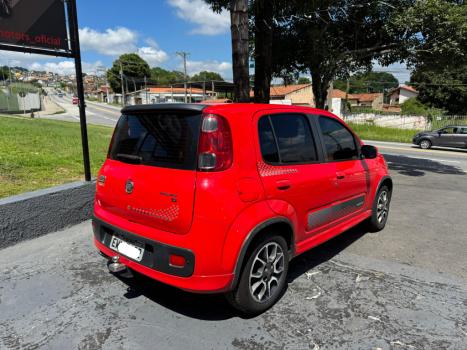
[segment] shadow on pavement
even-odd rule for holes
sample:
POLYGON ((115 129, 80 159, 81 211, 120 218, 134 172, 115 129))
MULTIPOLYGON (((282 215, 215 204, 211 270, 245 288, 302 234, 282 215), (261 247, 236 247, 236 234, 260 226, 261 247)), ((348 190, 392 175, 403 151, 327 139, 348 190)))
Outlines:
MULTIPOLYGON (((223 320, 235 317, 245 317, 240 315, 228 304, 223 295, 219 294, 198 294, 186 292, 170 286, 158 282, 135 272, 133 278, 124 278, 117 276, 121 281, 128 285, 127 292, 123 295, 128 299, 137 298, 143 296, 164 307, 180 314, 193 318, 203 320, 223 320)), ((329 260, 364 235, 367 231, 364 224, 360 224, 325 243, 303 254, 291 261, 287 281, 290 283, 311 269, 329 260)))
POLYGON ((289 268, 288 281, 290 283, 301 276, 306 272, 314 268, 331 259, 363 236, 368 233, 365 223, 362 223, 328 241, 302 254, 295 259, 291 261, 289 268))
POLYGON ((397 172, 403 175, 417 177, 424 176, 426 172, 430 172, 440 174, 463 175, 467 175, 463 170, 455 166, 447 165, 433 160, 408 157, 405 156, 384 154, 384 158, 385 158, 388 164, 389 169, 397 172))

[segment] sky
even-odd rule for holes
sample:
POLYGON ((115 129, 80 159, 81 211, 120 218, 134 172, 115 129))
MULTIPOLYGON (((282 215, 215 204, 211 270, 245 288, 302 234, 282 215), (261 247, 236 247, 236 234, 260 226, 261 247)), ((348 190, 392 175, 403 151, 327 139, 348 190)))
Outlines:
MULTIPOLYGON (((230 28, 230 16, 226 12, 215 14, 203 0, 133 0, 129 1, 117 0, 77 0, 79 28, 83 70, 90 74, 96 73, 99 67, 110 67, 115 59, 121 54, 136 51, 151 67, 158 66, 172 70, 183 70, 182 59, 176 55, 177 50, 189 52, 187 67, 188 74, 192 75, 204 70, 219 72, 227 80, 232 80, 230 28)), ((65 74, 74 74, 73 60, 53 57, 0 51, 0 65, 21 66, 29 69, 50 71, 65 74)), ((402 82, 408 80, 408 74, 403 64, 387 67, 376 67, 376 69, 390 71, 402 82)))

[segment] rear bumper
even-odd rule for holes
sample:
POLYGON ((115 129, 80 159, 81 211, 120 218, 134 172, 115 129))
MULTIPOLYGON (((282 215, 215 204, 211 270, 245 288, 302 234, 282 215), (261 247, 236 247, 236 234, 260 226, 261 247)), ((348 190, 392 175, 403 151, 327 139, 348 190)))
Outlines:
POLYGON ((223 292, 230 289, 233 278, 233 274, 216 275, 193 275, 196 257, 190 250, 167 245, 163 243, 148 239, 130 232, 122 230, 99 219, 93 218, 94 242, 95 246, 105 255, 109 257, 117 255, 120 257, 119 262, 136 271, 161 282, 188 291, 202 293, 208 293, 223 292), (114 234, 125 240, 141 243, 145 248, 145 252, 142 260, 138 262, 118 253, 109 247, 111 238, 114 234), (182 268, 176 267, 169 265, 169 257, 170 253, 185 257, 186 265, 182 268))

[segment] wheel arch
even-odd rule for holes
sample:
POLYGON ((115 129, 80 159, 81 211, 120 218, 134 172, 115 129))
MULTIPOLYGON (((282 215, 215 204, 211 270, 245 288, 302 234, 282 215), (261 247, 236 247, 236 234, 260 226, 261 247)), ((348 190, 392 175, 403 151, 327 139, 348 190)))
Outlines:
POLYGON ((287 217, 278 216, 266 220, 255 226, 249 233, 243 243, 237 258, 234 270, 234 277, 232 281, 231 288, 235 288, 238 282, 244 266, 249 252, 255 247, 255 243, 270 232, 276 232, 286 240, 289 253, 289 258, 293 257, 295 250, 295 234, 292 222, 287 217))
POLYGON ((393 182, 392 178, 388 175, 382 177, 376 190, 375 195, 376 197, 376 195, 379 191, 382 186, 387 185, 391 193, 392 193, 393 189, 393 182))

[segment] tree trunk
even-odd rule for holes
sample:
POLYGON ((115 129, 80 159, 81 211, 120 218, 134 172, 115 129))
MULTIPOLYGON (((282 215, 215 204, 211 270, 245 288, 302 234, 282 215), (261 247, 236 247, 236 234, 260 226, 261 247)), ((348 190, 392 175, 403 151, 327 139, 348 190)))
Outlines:
POLYGON ((273 18, 273 7, 270 0, 256 0, 254 4, 255 30, 255 65, 254 88, 254 101, 257 103, 269 103, 270 99, 270 86, 272 70, 272 52, 273 26, 272 22, 273 18))
POLYGON ((231 26, 232 48, 233 75, 234 85, 234 100, 237 102, 250 102, 250 86, 249 88, 248 46, 249 44, 248 39, 249 35, 248 28, 248 0, 231 0, 230 4, 231 26))
POLYGON ((328 94, 328 90, 331 80, 330 78, 316 70, 311 70, 312 81, 312 85, 316 108, 324 109, 325 107, 328 94))

